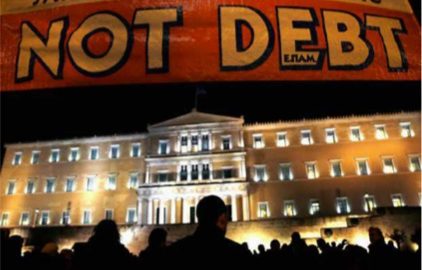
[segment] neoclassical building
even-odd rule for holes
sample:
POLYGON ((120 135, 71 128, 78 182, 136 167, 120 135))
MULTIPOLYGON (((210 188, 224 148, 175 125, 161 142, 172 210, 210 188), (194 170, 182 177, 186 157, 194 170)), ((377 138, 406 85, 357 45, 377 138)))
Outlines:
POLYGON ((215 194, 225 200, 231 221, 242 221, 275 218, 346 215, 356 216, 369 214, 378 207, 420 206, 421 202, 421 135, 421 113, 399 113, 252 124, 245 123, 243 117, 230 117, 194 111, 187 114, 149 126, 146 133, 138 134, 13 144, 7 145, 0 177, 0 225, 4 227, 59 226, 90 225, 98 223, 102 218, 113 219, 119 224, 166 224, 195 223, 195 205, 204 195, 215 194))

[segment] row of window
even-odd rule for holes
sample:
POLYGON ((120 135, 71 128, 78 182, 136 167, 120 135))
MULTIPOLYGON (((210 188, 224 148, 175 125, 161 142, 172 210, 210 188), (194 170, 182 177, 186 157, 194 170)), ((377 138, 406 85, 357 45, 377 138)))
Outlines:
MULTIPOLYGON (((291 163, 281 163, 279 169, 279 180, 294 180, 294 174, 292 168, 291 163)), ((360 158, 356 160, 356 173, 361 176, 368 175, 371 173, 367 158, 360 158)), ((266 165, 254 165, 254 181, 268 181, 268 175, 266 165)), ((316 161, 305 162, 306 175, 308 179, 314 179, 319 177, 319 170, 316 161)), ((344 176, 344 172, 342 166, 341 160, 330 160, 330 175, 333 177, 340 177, 344 176)), ((383 157, 382 160, 383 168, 383 172, 386 174, 396 173, 397 169, 395 165, 392 157, 383 157)), ((421 171, 420 156, 416 155, 410 155, 409 158, 409 170, 412 172, 421 171)))
MULTIPOLYGON (((208 133, 200 135, 182 135, 179 140, 179 149, 182 153, 190 151, 206 151, 210 150, 210 137, 208 133)), ((364 141, 365 137, 359 126, 352 126, 349 135, 351 142, 364 141)), ((332 144, 339 142, 335 128, 325 128, 325 143, 332 144)), ((410 122, 400 122, 401 136, 405 138, 412 137, 415 135, 410 122)), ((309 145, 314 144, 314 141, 311 130, 301 130, 301 136, 300 141, 302 145, 309 145)), ((388 139, 388 134, 384 124, 375 125, 375 138, 378 140, 388 139)), ((277 133, 277 141, 276 143, 278 147, 286 147, 290 145, 287 132, 282 131, 277 133)), ((223 150, 230 150, 233 148, 232 135, 222 135, 220 148, 223 150)), ((165 155, 170 153, 169 140, 159 140, 158 147, 158 154, 165 155)), ((71 147, 67 158, 69 162, 74 162, 80 159, 80 147, 71 147)), ((253 134, 253 148, 265 148, 265 142, 262 134, 253 134)), ((120 156, 120 144, 114 144, 110 146, 108 156, 111 159, 118 159, 120 156)), ((60 149, 52 149, 48 161, 51 163, 58 163, 61 159, 60 149)), ((135 158, 141 156, 141 143, 133 143, 131 146, 130 156, 135 158)), ((88 160, 95 160, 99 159, 99 146, 93 146, 89 148, 88 160)), ((34 150, 31 157, 30 164, 38 164, 40 161, 40 150, 34 150)), ((22 152, 16 152, 12 161, 12 165, 20 165, 22 161, 22 152)))
MULTIPOLYGON (((365 140, 365 137, 359 126, 350 126, 349 137, 350 141, 355 142, 361 141, 365 140)), ((300 131, 300 143, 303 145, 310 145, 314 144, 314 140, 312 135, 312 131, 308 129, 300 131)), ((325 142, 328 144, 333 144, 338 143, 338 137, 335 128, 325 128, 325 142)), ((404 138, 414 137, 415 135, 410 122, 400 122, 401 136, 404 138)), ((388 134, 386 128, 384 124, 379 124, 374 126, 375 132, 374 137, 378 140, 383 140, 388 139, 388 134)), ((286 131, 282 131, 277 133, 277 139, 276 143, 277 147, 286 147, 290 145, 287 132, 286 131)), ((265 142, 262 134, 253 134, 253 148, 265 148, 265 142)))
MULTIPOLYGON (((98 180, 96 176, 87 176, 84 185, 84 191, 94 191, 98 189, 98 180)), ((117 174, 110 174, 107 178, 105 182, 105 190, 116 190, 117 186, 117 174)), ((76 190, 76 180, 74 176, 66 178, 63 191, 66 192, 72 192, 76 190)), ((44 189, 44 193, 52 193, 56 191, 56 178, 47 178, 45 182, 44 189)), ((139 183, 139 173, 132 173, 129 177, 127 185, 128 189, 134 189, 138 187, 139 183)), ((32 194, 37 192, 37 187, 35 179, 28 179, 24 192, 27 194, 32 194)), ((10 195, 15 194, 16 190, 16 180, 9 180, 6 189, 6 195, 10 195)))
MULTIPOLYGON (((347 214, 351 213, 351 208, 348 197, 337 197, 335 202, 336 212, 339 214, 347 214)), ((374 195, 364 194, 362 204, 365 212, 373 212, 377 208, 377 204, 374 195)), ((296 204, 294 200, 286 200, 283 204, 283 216, 290 217, 298 215, 296 204)), ((268 202, 258 202, 258 218, 269 218, 271 214, 268 202)), ((310 215, 317 215, 321 213, 320 203, 318 199, 310 199, 308 206, 308 210, 310 215)), ((402 194, 398 193, 399 194, 392 194, 391 197, 392 205, 395 207, 404 207, 405 205, 402 194)))
MULTIPOLYGON (((80 147, 70 147, 67 160, 70 162, 74 162, 80 159, 80 147)), ((108 157, 111 159, 118 159, 120 156, 120 144, 114 144, 109 147, 108 157)), ((56 163, 61 160, 61 156, 60 149, 51 149, 49 157, 48 162, 52 163, 56 163)), ((98 146, 90 146, 88 153, 88 160, 98 160, 99 156, 100 150, 98 146)), ((133 158, 137 158, 141 156, 141 143, 133 143, 131 146, 130 156, 133 158)), ((35 149, 32 153, 30 163, 33 164, 40 164, 40 151, 35 149)), ((20 165, 22 162, 22 152, 16 152, 12 161, 12 165, 20 165)))
MULTIPOLYGON (((51 224, 50 214, 50 210, 43 210, 41 211, 35 210, 35 217, 31 225, 30 212, 22 212, 19 221, 19 225, 23 226, 36 225, 38 220, 38 225, 47 225, 51 224)), ((351 206, 347 197, 337 197, 335 202, 336 212, 339 214, 349 214, 351 211, 351 206)), ((292 217, 298 215, 295 200, 286 200, 283 204, 283 215, 287 217, 292 217)), ((363 208, 365 212, 372 212, 377 208, 377 204, 374 195, 365 194, 363 197, 363 208)), ((271 214, 268 202, 258 202, 258 218, 267 218, 271 217, 271 214)), ((309 202, 309 206, 308 210, 310 215, 319 215, 321 211, 320 203, 318 199, 311 199, 309 202)), ((88 225, 93 223, 92 214, 92 210, 88 209, 84 209, 81 216, 81 224, 88 225)), ((399 193, 390 195, 393 207, 404 207, 405 205, 402 194, 399 193)), ((128 208, 126 214, 126 223, 132 224, 137 222, 137 215, 136 208, 128 208)), ((61 213, 59 225, 71 225, 70 211, 69 208, 61 213)), ((9 212, 3 212, 1 216, 0 226, 9 226, 9 212)), ((104 215, 104 219, 114 219, 114 213, 113 209, 106 209, 104 215)), ((157 225, 159 222, 159 212, 157 212, 157 225)), ((191 223, 193 223, 192 218, 191 214, 191 223)), ((192 208, 190 212, 192 213, 192 208)))
MULTIPOLYGON (((19 223, 20 226, 41 225, 48 225, 52 224, 51 219, 51 214, 49 210, 35 210, 34 218, 31 224, 31 216, 29 212, 22 212, 20 216, 19 223)), ((92 209, 84 209, 82 213, 80 223, 86 225, 94 224, 92 216, 93 216, 92 209)), ((126 223, 132 224, 137 222, 137 215, 136 208, 127 208, 126 217, 126 223)), ((72 223, 70 215, 70 210, 64 210, 61 214, 59 224, 64 225, 69 225, 72 223)), ((10 214, 7 212, 3 212, 1 216, 0 225, 3 226, 8 226, 10 214)), ((104 213, 104 219, 112 220, 114 217, 114 209, 106 209, 104 213)))
MULTIPOLYGON (((184 164, 180 165, 179 173, 177 177, 181 181, 202 179, 203 180, 213 179, 215 177, 222 179, 229 179, 236 176, 233 167, 221 169, 218 175, 213 175, 210 169, 210 164, 205 163, 203 164, 193 164, 190 166, 184 164)), ((291 163, 281 163, 279 169, 279 179, 287 181, 294 179, 294 174, 291 163)), ((254 165, 254 181, 259 182, 268 180, 268 174, 266 165, 254 165)), ((305 162, 306 175, 308 179, 315 179, 320 176, 318 167, 315 161, 305 162)), ((368 175, 371 173, 367 158, 356 159, 357 174, 361 176, 368 175)), ((330 160, 330 175, 333 177, 340 177, 344 176, 341 160, 330 160)), ((392 157, 382 157, 383 171, 386 174, 396 173, 397 169, 395 165, 392 157)), ((412 172, 421 171, 420 155, 411 155, 409 158, 409 170, 412 172)), ((84 191, 93 191, 97 190, 97 177, 95 175, 86 177, 84 191)), ((105 183, 105 190, 116 190, 117 184, 117 174, 109 174, 105 183)), ((66 178, 63 192, 72 192, 76 190, 76 181, 74 176, 66 178)), ((47 178, 45 183, 44 190, 45 193, 52 193, 56 191, 56 178, 47 178)), ((128 188, 137 188, 139 184, 139 173, 135 172, 130 174, 127 185, 128 188)), ((31 194, 36 192, 36 179, 29 179, 24 190, 25 194, 31 194)), ((157 172, 155 182, 164 182, 176 180, 177 179, 170 179, 170 174, 167 172, 157 172)), ((16 191, 16 180, 9 180, 6 189, 6 195, 13 195, 16 191)))

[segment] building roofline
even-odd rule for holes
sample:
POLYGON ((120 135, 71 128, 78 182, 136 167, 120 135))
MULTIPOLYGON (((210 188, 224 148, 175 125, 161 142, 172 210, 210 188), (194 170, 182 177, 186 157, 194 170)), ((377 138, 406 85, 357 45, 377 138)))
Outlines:
POLYGON ((270 122, 265 122, 245 123, 244 126, 245 130, 261 129, 268 129, 284 127, 297 126, 313 124, 317 124, 322 122, 329 123, 339 123, 353 121, 372 121, 389 119, 391 120, 396 119, 400 119, 404 117, 420 117, 421 113, 417 111, 411 111, 407 112, 401 111, 402 112, 380 113, 371 114, 353 115, 348 115, 331 117, 321 118, 308 119, 304 118, 300 120, 299 119, 287 120, 274 121, 270 122))
POLYGON ((148 134, 146 132, 142 133, 138 133, 119 135, 115 134, 115 135, 94 136, 90 137, 85 137, 69 139, 59 139, 42 141, 26 142, 21 142, 6 144, 5 145, 6 148, 17 148, 38 147, 53 146, 68 145, 81 144, 96 143, 107 142, 126 141, 131 140, 142 139, 146 138, 148 134))

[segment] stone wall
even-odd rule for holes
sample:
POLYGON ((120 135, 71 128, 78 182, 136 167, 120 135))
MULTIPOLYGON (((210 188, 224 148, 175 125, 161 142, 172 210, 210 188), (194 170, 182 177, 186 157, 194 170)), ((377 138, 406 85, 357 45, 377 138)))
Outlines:
MULTIPOLYGON (((227 237, 239 242, 248 242, 251 249, 256 249, 257 245, 263 243, 268 249, 271 239, 277 239, 282 243, 288 243, 292 232, 299 231, 308 244, 313 244, 320 236, 330 242, 334 241, 339 242, 344 239, 348 239, 351 244, 359 244, 365 247, 369 244, 367 229, 372 226, 379 227, 387 238, 396 229, 403 230, 409 240, 416 227, 421 228, 421 207, 406 207, 404 208, 379 208, 376 214, 369 216, 352 217, 342 216, 306 218, 289 218, 230 223, 228 228, 227 237)), ((22 228, 10 229, 10 235, 17 234, 25 238, 27 246, 40 245, 49 241, 57 242, 60 248, 71 248, 73 243, 87 241, 92 233, 93 226, 73 227, 50 227, 22 228)), ((120 226, 121 240, 129 249, 132 253, 137 254, 147 246, 148 234, 157 226, 120 226)), ((160 226, 168 231, 168 241, 173 242, 193 232, 196 228, 196 224, 177 224, 160 226)))

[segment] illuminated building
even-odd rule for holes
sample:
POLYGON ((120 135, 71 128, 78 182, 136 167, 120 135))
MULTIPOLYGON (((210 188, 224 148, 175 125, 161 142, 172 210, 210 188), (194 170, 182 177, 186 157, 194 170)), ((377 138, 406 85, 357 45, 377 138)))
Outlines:
POLYGON ((251 124, 245 124, 243 117, 230 117, 192 111, 192 112, 163 122, 148 126, 148 132, 142 134, 122 135, 42 142, 7 144, 0 180, 0 223, 2 227, 92 225, 105 218, 114 219, 119 224, 167 224, 195 222, 195 206, 200 198, 209 194, 215 194, 225 199, 232 221, 316 216, 357 215, 370 213, 378 207, 388 207, 419 206, 421 201, 420 126, 420 113, 402 113, 251 124))

